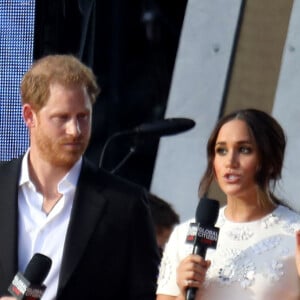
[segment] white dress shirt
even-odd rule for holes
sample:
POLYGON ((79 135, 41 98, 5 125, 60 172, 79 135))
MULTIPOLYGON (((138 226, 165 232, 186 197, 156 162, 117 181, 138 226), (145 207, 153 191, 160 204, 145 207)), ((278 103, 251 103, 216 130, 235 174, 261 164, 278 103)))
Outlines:
POLYGON ((18 248, 19 270, 23 273, 29 261, 35 253, 41 253, 51 258, 52 264, 50 271, 44 282, 47 288, 42 298, 44 300, 53 300, 56 296, 65 238, 68 226, 76 187, 82 163, 82 158, 79 160, 58 184, 58 191, 62 196, 53 208, 48 215, 42 210, 43 199, 43 195, 39 193, 31 180, 29 176, 28 161, 28 156, 29 152, 28 150, 23 159, 19 184, 19 194, 18 198, 19 208, 19 234, 18 238, 19 244, 18 248))

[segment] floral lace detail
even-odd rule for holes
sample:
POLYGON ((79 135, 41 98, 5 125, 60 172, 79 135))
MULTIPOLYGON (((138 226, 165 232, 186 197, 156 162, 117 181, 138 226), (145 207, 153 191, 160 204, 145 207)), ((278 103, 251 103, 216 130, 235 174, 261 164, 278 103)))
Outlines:
POLYGON ((267 216, 258 223, 251 223, 242 225, 232 226, 230 222, 229 228, 226 228, 226 219, 221 215, 218 225, 222 225, 223 231, 234 243, 239 242, 249 244, 249 247, 242 249, 233 247, 228 248, 224 243, 216 255, 211 258, 212 263, 207 273, 206 287, 217 282, 222 285, 239 284, 244 290, 254 285, 258 274, 263 274, 264 278, 269 281, 278 281, 284 274, 284 265, 281 258, 291 255, 291 250, 288 245, 284 245, 283 239, 279 234, 266 237, 262 239, 257 239, 257 230, 268 231, 279 226, 285 231, 291 232, 299 223, 294 222, 294 218, 287 218, 281 215, 281 211, 277 210, 267 216), (257 260, 253 259, 258 255, 267 255, 264 263, 257 265, 257 260), (255 245, 249 240, 254 237, 255 245), (268 256, 270 252, 271 257, 268 256))
MULTIPOLYGON (((229 285, 235 283, 235 282, 240 284, 242 288, 246 289, 247 288, 254 284, 255 280, 256 272, 256 267, 254 262, 249 259, 242 263, 244 257, 243 253, 237 253, 237 257, 232 257, 225 266, 216 270, 208 270, 208 277, 210 278, 209 274, 211 271, 218 274, 218 282, 222 285, 229 285)), ((264 277, 270 281, 278 281, 284 275, 284 271, 283 264, 280 260, 273 260, 269 265, 265 265, 264 277)), ((214 280, 209 280, 206 282, 206 286, 209 286, 214 280)), ((232 250, 231 253, 236 252, 232 250)))
POLYGON ((279 215, 278 217, 276 213, 271 213, 271 214, 267 216, 263 221, 262 219, 262 227, 266 229, 271 227, 278 223, 279 221, 279 215))
POLYGON ((240 283, 243 288, 246 288, 253 284, 255 276, 255 270, 256 270, 255 266, 253 262, 248 260, 242 265, 238 273, 240 273, 239 276, 240 280, 239 278, 240 283))
POLYGON ((253 250, 255 254, 261 254, 265 252, 269 251, 274 248, 278 246, 280 244, 281 240, 282 239, 278 236, 274 236, 263 240, 259 242, 253 246, 252 245, 252 250, 253 250))
POLYGON ((234 240, 239 241, 243 240, 247 240, 252 237, 254 233, 247 227, 243 227, 241 228, 236 228, 228 232, 229 237, 234 240))
POLYGON ((299 221, 297 224, 296 220, 290 220, 286 222, 285 222, 283 226, 284 230, 288 233, 293 234, 298 230, 300 229, 299 226, 299 221))
POLYGON ((170 260, 168 257, 164 257, 161 262, 159 274, 157 281, 161 286, 165 286, 170 280, 172 273, 172 265, 170 260))
POLYGON ((227 260, 230 261, 235 262, 233 261, 238 261, 243 258, 244 258, 245 255, 243 251, 239 249, 235 248, 225 248, 222 252, 222 257, 227 260))
POLYGON ((264 274, 265 277, 272 281, 278 281, 284 274, 283 267, 283 263, 279 261, 275 260, 274 259, 271 263, 271 265, 267 265, 266 267, 266 271, 264 274))
POLYGON ((256 268, 253 262, 249 260, 247 260, 242 264, 240 264, 238 269, 233 263, 230 263, 219 269, 218 274, 219 281, 222 285, 226 285, 231 284, 234 282, 239 282, 242 288, 246 288, 252 285, 255 279, 255 272, 256 268))
POLYGON ((252 246, 246 250, 242 250, 235 248, 225 248, 216 256, 212 258, 212 263, 207 273, 207 277, 213 280, 207 280, 207 286, 217 281, 222 285, 229 285, 235 283, 239 283, 242 288, 245 289, 250 287, 254 284, 258 269, 262 268, 256 265, 256 261, 253 257, 269 252, 272 253, 273 249, 277 249, 277 257, 264 264, 263 270, 263 274, 266 279, 270 281, 278 281, 284 274, 284 266, 279 257, 284 257, 291 254, 288 246, 282 245, 282 238, 279 236, 272 236, 258 242, 256 245, 252 246), (226 262, 225 266, 221 262, 226 262))
POLYGON ((279 211, 277 210, 274 214, 274 216, 278 219, 283 221, 281 221, 283 229, 288 233, 292 234, 295 233, 296 230, 300 229, 299 224, 299 215, 295 213, 290 211, 289 218, 285 218, 286 211, 284 214, 280 209, 279 211))
POLYGON ((230 284, 235 280, 233 280, 235 272, 234 266, 229 264, 225 266, 223 267, 225 268, 220 268, 218 272, 218 276, 221 283, 222 284, 230 284))

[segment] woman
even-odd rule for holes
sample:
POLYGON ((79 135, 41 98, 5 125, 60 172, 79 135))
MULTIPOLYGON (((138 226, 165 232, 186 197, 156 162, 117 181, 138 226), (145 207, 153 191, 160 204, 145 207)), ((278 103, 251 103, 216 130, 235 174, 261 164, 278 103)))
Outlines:
POLYGON ((206 194, 212 181, 215 180, 226 195, 227 205, 221 208, 216 226, 220 228, 218 243, 216 250, 208 249, 205 259, 197 255, 191 255, 193 246, 185 243, 186 235, 191 221, 183 223, 175 228, 166 247, 162 262, 158 281, 157 300, 185 300, 187 287, 197 288, 196 300, 216 300, 220 299, 243 300, 253 299, 258 300, 284 300, 300 299, 300 245, 299 231, 300 225, 300 216, 285 206, 281 204, 272 192, 277 181, 281 176, 286 140, 283 130, 276 120, 264 112, 253 109, 246 109, 234 112, 220 119, 212 132, 207 144, 207 155, 208 161, 206 170, 200 183, 199 192, 200 197, 206 194))

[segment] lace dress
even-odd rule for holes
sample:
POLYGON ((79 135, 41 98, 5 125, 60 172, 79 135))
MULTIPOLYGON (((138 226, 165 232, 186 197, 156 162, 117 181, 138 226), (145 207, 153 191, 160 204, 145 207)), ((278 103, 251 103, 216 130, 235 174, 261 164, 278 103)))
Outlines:
MULTIPOLYGON (((224 207, 220 209, 219 217, 216 226, 220 228, 217 250, 208 249, 206 258, 210 259, 212 263, 207 273, 206 280, 201 290, 197 294, 196 300, 251 300, 289 300, 300 299, 300 280, 297 273, 294 256, 296 244, 295 231, 300 228, 300 216, 284 206, 278 206, 272 213, 257 221, 238 223, 227 220, 224 214, 224 207)), ((191 220, 177 226, 174 230, 166 247, 161 264, 159 276, 157 293, 176 296, 179 292, 176 282, 176 268, 181 260, 192 252, 192 245, 185 243, 186 237, 190 222, 195 220, 191 220)))

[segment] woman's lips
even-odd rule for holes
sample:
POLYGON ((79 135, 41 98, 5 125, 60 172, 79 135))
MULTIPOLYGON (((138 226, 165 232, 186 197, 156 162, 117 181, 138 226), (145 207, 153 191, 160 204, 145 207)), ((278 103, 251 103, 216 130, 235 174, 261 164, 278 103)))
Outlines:
POLYGON ((227 173, 222 177, 224 178, 226 182, 231 183, 235 183, 240 180, 241 176, 240 174, 232 173, 227 173))

